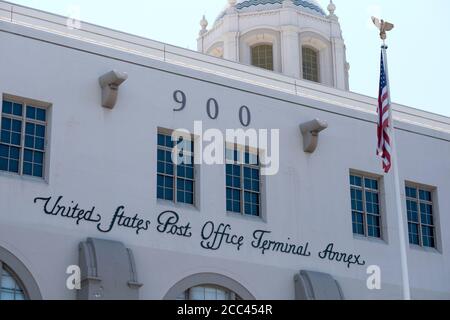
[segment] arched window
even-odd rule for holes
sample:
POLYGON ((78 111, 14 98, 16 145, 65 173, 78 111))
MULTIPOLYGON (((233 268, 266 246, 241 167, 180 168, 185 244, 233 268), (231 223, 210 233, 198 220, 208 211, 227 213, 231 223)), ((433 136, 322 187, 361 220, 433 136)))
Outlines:
POLYGON ((303 78, 310 81, 319 82, 319 61, 318 52, 315 50, 311 48, 307 47, 302 47, 302 56, 303 74, 303 78))
POLYGON ((178 300, 183 300, 206 301, 213 301, 217 300, 221 301, 225 301, 242 300, 237 294, 225 288, 219 286, 211 285, 200 285, 202 286, 197 286, 189 289, 182 293, 178 298, 178 300))
POLYGON ((22 286, 17 278, 9 268, 4 264, 0 260, 0 300, 26 300, 26 295, 22 286))
POLYGON ((187 277, 173 285, 163 299, 166 300, 246 300, 255 300, 255 298, 246 288, 236 281, 226 276, 214 273, 199 273, 187 277))
POLYGON ((261 45, 257 45, 252 47, 251 50, 251 64, 254 66, 262 68, 273 71, 274 70, 273 47, 272 45, 268 44, 265 44, 261 45))

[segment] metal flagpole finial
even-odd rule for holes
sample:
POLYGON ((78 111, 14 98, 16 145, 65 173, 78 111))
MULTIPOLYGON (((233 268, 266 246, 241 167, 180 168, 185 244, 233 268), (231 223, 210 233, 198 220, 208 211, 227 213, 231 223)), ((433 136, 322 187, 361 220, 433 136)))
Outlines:
POLYGON ((380 37, 383 41, 383 46, 386 47, 385 43, 387 36, 387 32, 392 30, 394 28, 394 24, 393 24, 382 19, 381 20, 375 17, 372 17, 372 20, 374 24, 380 31, 380 37))

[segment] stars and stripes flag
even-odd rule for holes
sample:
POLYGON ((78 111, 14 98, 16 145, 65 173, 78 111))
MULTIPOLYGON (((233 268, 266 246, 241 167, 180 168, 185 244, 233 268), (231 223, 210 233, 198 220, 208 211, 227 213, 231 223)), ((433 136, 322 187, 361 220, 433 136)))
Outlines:
POLYGON ((391 149, 391 136, 390 132, 391 126, 391 102, 388 77, 387 74, 386 53, 385 48, 382 48, 381 59, 381 68, 379 92, 378 107, 378 147, 377 154, 381 157, 383 168, 385 173, 389 172, 392 166, 391 158, 392 154, 391 149))

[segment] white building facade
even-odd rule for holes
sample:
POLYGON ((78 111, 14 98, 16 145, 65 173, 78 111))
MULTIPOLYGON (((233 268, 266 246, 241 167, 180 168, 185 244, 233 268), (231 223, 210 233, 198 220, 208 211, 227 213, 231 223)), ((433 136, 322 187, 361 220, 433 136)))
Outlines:
MULTIPOLYGON (((233 1, 209 31, 203 23, 198 53, 86 23, 68 29, 66 18, 0 1, 0 93, 2 97, 0 140, 0 299, 402 299, 400 249, 393 178, 382 171, 380 159, 376 157, 376 99, 349 92, 345 47, 332 4, 327 14, 313 1, 267 1, 260 6, 233 1), (222 146, 223 164, 196 163, 208 151, 208 129, 229 130, 279 130, 279 145, 275 134, 266 149, 225 140, 222 146), (186 128, 188 145, 182 156, 195 161, 174 164, 170 160, 174 145, 170 138, 174 129, 186 128), (279 164, 276 174, 263 175, 262 160, 268 157, 279 146, 279 164), (314 49, 316 69, 303 56, 304 48, 314 49), (256 51, 261 59, 252 60, 254 46, 269 45, 256 51), (273 70, 264 70, 272 51, 273 70), (251 161, 256 153, 260 151, 260 161, 251 161)), ((411 290, 413 299, 450 299, 450 215, 450 118, 394 104, 404 226, 408 233, 407 258, 411 290)))

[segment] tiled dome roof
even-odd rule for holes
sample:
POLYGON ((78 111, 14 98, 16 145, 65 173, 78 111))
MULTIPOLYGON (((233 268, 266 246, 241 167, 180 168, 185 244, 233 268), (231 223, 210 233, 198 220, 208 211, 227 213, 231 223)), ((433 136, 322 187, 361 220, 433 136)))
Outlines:
MULTIPOLYGON (((267 10, 281 8, 283 0, 238 0, 235 7, 238 12, 246 12, 267 10)), ((326 15, 325 11, 321 7, 316 0, 293 0, 293 4, 301 10, 314 14, 325 17, 326 15)), ((226 15, 226 9, 218 16, 217 20, 219 20, 226 15)))

